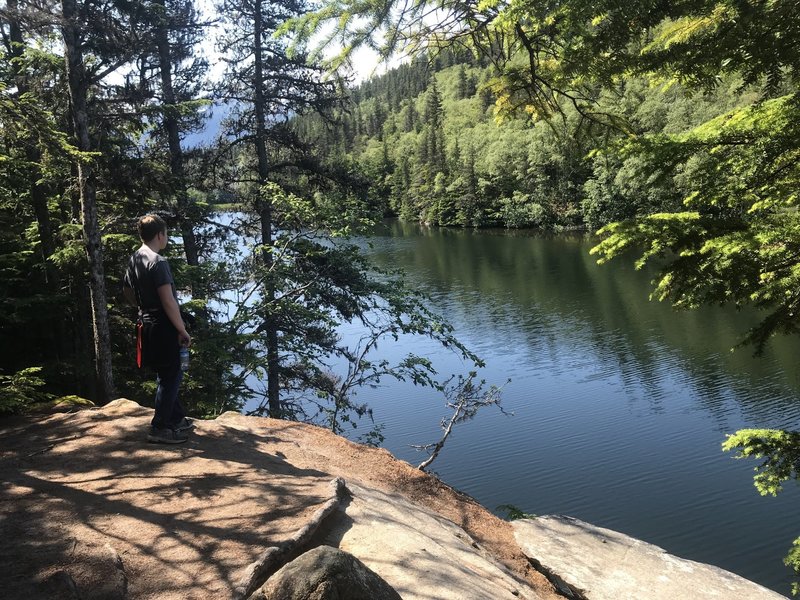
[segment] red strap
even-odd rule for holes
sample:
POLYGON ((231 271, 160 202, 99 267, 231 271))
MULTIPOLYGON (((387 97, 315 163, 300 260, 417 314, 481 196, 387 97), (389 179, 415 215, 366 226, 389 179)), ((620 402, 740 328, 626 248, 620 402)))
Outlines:
POLYGON ((137 323, 137 330, 136 353, 136 359, 137 367, 140 368, 142 367, 142 323, 137 323))

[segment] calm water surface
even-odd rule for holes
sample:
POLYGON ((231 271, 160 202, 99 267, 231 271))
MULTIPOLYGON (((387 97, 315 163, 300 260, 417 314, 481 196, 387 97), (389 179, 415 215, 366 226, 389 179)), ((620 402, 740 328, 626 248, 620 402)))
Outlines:
MULTIPOLYGON (((376 264, 403 268, 412 284, 432 297, 433 308, 450 319, 462 340, 487 363, 481 374, 489 383, 504 384, 503 406, 513 417, 488 408, 470 423, 459 426, 432 468, 442 479, 494 510, 509 503, 528 513, 569 515, 652 542, 679 556, 718 565, 788 595, 791 576, 781 560, 800 531, 797 485, 790 484, 778 498, 761 498, 752 484, 754 462, 738 461, 719 449, 727 433, 746 427, 797 428, 800 417, 799 343, 783 338, 772 343, 762 358, 753 358, 749 349, 730 351, 744 331, 756 322, 753 315, 715 308, 683 313, 647 300, 650 274, 635 271, 629 259, 598 267, 588 252, 593 243, 581 236, 548 236, 520 233, 435 230, 393 222, 363 245, 376 264)), ((441 395, 408 384, 392 383, 376 390, 362 390, 357 397, 373 406, 376 422, 385 424, 385 448, 415 465, 425 457, 410 447, 439 438, 439 420, 447 414, 441 395)), ((400 358, 411 351, 433 357, 442 376, 470 368, 433 343, 403 339, 383 346, 380 352, 400 358)), ((357 336, 357 328, 344 327, 344 336, 357 336)))

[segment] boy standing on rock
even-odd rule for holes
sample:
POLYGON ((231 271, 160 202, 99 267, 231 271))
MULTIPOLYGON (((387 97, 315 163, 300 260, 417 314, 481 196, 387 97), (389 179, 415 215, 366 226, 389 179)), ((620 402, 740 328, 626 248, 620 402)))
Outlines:
POLYGON ((158 254, 166 247, 168 241, 167 226, 161 217, 151 214, 141 218, 137 226, 143 245, 131 256, 123 281, 123 292, 127 300, 139 308, 139 322, 137 326, 137 362, 139 367, 148 366, 155 367, 157 374, 157 388, 155 400, 155 412, 148 437, 150 442, 175 444, 185 442, 193 425, 186 417, 178 397, 183 374, 180 362, 180 347, 191 345, 191 340, 181 316, 172 274, 167 260, 158 254))

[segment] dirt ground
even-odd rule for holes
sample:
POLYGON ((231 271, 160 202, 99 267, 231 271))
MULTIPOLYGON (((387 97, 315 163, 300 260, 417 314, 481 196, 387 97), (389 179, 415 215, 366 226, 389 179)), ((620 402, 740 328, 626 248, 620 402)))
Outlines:
POLYGON ((511 526, 469 498, 381 450, 354 444, 321 428, 290 422, 228 414, 214 421, 201 421, 187 444, 172 446, 149 444, 144 440, 152 411, 121 399, 102 409, 84 410, 74 413, 0 420, 0 597, 15 598, 75 598, 63 573, 68 573, 83 598, 117 598, 122 591, 134 599, 185 600, 229 597, 247 567, 267 549, 291 537, 330 496, 330 482, 335 477, 398 495, 432 510, 462 527, 482 547, 545 598, 558 598, 550 583, 532 567, 515 542, 511 526))

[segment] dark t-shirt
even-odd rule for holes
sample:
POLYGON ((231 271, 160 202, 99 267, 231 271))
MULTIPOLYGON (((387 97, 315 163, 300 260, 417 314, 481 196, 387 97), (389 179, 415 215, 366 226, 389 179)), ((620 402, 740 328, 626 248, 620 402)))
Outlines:
POLYGON ((143 311, 163 309, 157 291, 160 286, 167 284, 171 284, 173 296, 177 298, 172 274, 167 260, 144 244, 132 255, 124 277, 124 285, 134 289, 137 297, 137 302, 143 311))
POLYGON ((161 286, 167 284, 171 285, 173 296, 177 298, 172 274, 167 260, 143 244, 131 257, 123 281, 125 286, 133 288, 142 313, 140 334, 142 343, 142 366, 152 366, 158 368, 178 368, 179 360, 179 347, 177 331, 164 312, 157 290, 161 286))

